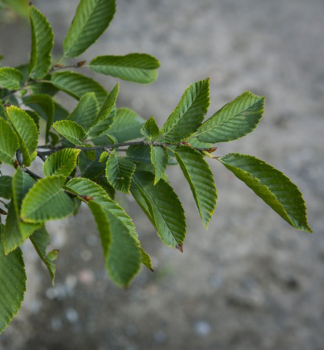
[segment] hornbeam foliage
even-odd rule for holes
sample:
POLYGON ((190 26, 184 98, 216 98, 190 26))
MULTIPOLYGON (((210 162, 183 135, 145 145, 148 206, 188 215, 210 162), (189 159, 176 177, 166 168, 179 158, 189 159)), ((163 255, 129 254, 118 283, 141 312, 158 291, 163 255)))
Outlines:
POLYGON ((271 208, 295 229, 312 232, 307 222, 306 206, 299 190, 283 173, 253 156, 234 153, 218 157, 213 155, 215 144, 236 140, 248 134, 256 128, 263 115, 265 98, 247 91, 206 118, 209 105, 209 79, 204 79, 189 86, 163 126, 159 127, 154 117, 145 120, 131 109, 118 106, 119 82, 110 92, 86 74, 93 72, 140 84, 152 83, 157 78, 159 63, 157 59, 145 53, 133 53, 122 56, 114 56, 107 52, 91 59, 89 66, 83 59, 76 64, 68 60, 82 54, 96 41, 109 25, 116 11, 116 0, 81 0, 63 44, 61 59, 52 64, 54 37, 51 25, 43 14, 32 5, 28 6, 31 28, 31 53, 29 63, 14 67, 0 67, 0 316, 0 333, 4 330, 18 311, 24 298, 26 275, 21 246, 28 238, 48 270, 53 284, 55 279, 55 260, 60 257, 57 250, 48 251, 50 236, 46 229, 46 222, 77 214, 82 202, 88 206, 97 225, 107 272, 112 281, 122 287, 127 287, 143 265, 153 271, 150 257, 143 249, 135 226, 130 217, 115 199, 116 192, 131 194, 152 224, 163 243, 183 252, 187 230, 185 213, 181 202, 168 180, 168 167, 178 165, 190 188, 204 227, 207 229, 216 208, 217 192, 213 175, 206 160, 215 161, 224 166, 249 187, 271 208), (76 99, 76 106, 71 112, 62 107, 55 98, 60 90, 76 99), (34 173, 29 168, 36 159, 43 162, 43 172, 34 173), (4 174, 9 165, 13 168, 12 175, 4 174))

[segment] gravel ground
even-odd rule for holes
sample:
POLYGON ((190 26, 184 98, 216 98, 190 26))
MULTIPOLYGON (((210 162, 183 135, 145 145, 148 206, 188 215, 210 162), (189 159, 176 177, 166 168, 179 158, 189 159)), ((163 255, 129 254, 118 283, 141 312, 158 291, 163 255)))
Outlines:
MULTIPOLYGON (((324 342, 324 239, 323 235, 324 177, 324 68, 323 64, 324 48, 324 2, 320 0, 217 0, 177 0, 118 0, 118 11, 109 29, 90 51, 81 56, 88 60, 99 54, 125 54, 129 52, 147 52, 159 58, 161 62, 158 81, 151 86, 140 86, 122 81, 119 106, 130 106, 146 118, 154 114, 161 126, 176 105, 187 85, 209 76, 211 80, 211 99, 210 114, 247 89, 267 96, 265 116, 255 133, 233 143, 219 145, 219 155, 234 151, 257 156, 285 172, 300 188, 308 205, 309 221, 314 231, 313 235, 293 230, 248 189, 219 164, 211 161, 219 196, 218 208, 208 231, 203 230, 189 189, 178 168, 169 170, 171 182, 184 202, 188 220, 188 233, 183 255, 162 245, 148 222, 134 202, 123 197, 118 198, 134 219, 144 247, 152 255, 155 273, 143 270, 128 290, 120 290, 109 281, 104 270, 100 244, 93 219, 85 207, 78 217, 48 224, 54 247, 60 249, 56 287, 51 287, 49 278, 28 243, 24 247, 28 276, 28 289, 21 312, 0 338, 0 350, 90 349, 97 350, 195 349, 240 350, 322 350, 324 342)), ((19 64, 28 61, 30 40, 28 25, 20 21, 3 20, 0 24, 0 52, 7 55, 6 64, 19 64)), ((78 0, 33 1, 53 24, 57 42, 55 53, 57 57, 78 0)), ((117 80, 96 75, 108 90, 117 80)))

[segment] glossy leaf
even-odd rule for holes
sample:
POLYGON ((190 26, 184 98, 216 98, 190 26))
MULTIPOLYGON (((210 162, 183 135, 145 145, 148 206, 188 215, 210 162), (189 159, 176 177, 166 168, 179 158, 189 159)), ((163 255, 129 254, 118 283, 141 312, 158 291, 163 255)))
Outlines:
POLYGON ((82 140, 86 137, 86 133, 84 129, 79 125, 73 121, 65 120, 60 120, 62 121, 58 121, 53 124, 53 128, 62 136, 75 145, 82 145, 82 140))
POLYGON ((201 124, 208 109, 209 105, 209 78, 198 82, 189 86, 182 97, 178 105, 174 111, 170 116, 164 125, 161 131, 166 141, 172 143, 176 143, 184 140, 194 133, 201 124))
POLYGON ((263 115, 265 97, 258 96, 248 91, 247 91, 241 95, 218 111, 199 128, 196 134, 199 141, 204 142, 218 143, 219 142, 226 142, 238 139, 246 135, 255 129, 263 115))
POLYGON ((306 208, 304 200, 297 186, 290 181, 283 173, 264 162, 252 156, 233 153, 220 158, 219 159, 226 167, 233 172, 235 176, 245 183, 249 187, 288 223, 296 229, 308 232, 312 232, 307 222, 306 208))
POLYGON ((24 111, 17 107, 13 106, 7 108, 7 115, 15 130, 19 139, 21 151, 23 156, 23 162, 25 166, 29 166, 33 160, 36 156, 36 151, 38 143, 38 132, 37 127, 35 123, 31 117, 24 111))
POLYGON ((54 175, 58 175, 69 176, 76 166, 77 160, 80 150, 66 148, 61 150, 54 153, 47 158, 43 166, 43 170, 46 177, 54 175))
POLYGON ((26 275, 24 263, 21 250, 19 248, 7 255, 5 255, 2 242, 3 236, 3 225, 0 223, 0 293, 1 297, 0 310, 0 334, 5 329, 20 309, 26 289, 26 275))
POLYGON ((19 146, 19 141, 17 137, 15 132, 13 131, 8 122, 7 123, 4 119, 0 118, 0 161, 9 164, 9 165, 13 165, 13 160, 15 153, 17 150, 19 146))
POLYGON ((167 246, 173 247, 181 249, 186 235, 186 223, 183 209, 181 203, 173 189, 166 181, 162 179, 154 186, 154 175, 149 172, 135 172, 132 180, 144 198, 149 209, 151 216, 154 220, 154 224, 161 239, 167 246))
POLYGON ((115 0, 81 0, 77 9, 68 33, 64 41, 63 48, 65 57, 77 57, 82 53, 98 39, 108 26, 114 15, 116 10, 115 0))
POLYGON ((30 18, 32 34, 31 56, 30 58, 29 73, 30 77, 36 80, 44 77, 48 72, 51 66, 52 56, 51 58, 51 53, 54 43, 54 35, 51 27, 45 16, 37 9, 33 5, 30 8, 30 18))
POLYGON ((213 175, 208 165, 205 161, 202 154, 190 147, 185 146, 181 146, 176 148, 175 152, 177 160, 189 184, 199 211, 203 224, 207 229, 209 223, 216 208, 217 194, 216 187, 214 181, 213 175))
POLYGON ((57 72, 53 74, 51 80, 54 85, 59 89, 67 93, 73 97, 79 100, 82 96, 88 92, 94 92, 99 103, 100 107, 104 101, 107 95, 106 90, 98 83, 92 79, 81 74, 70 71, 65 71, 63 72, 57 72))
POLYGON ((27 194, 22 204, 21 217, 25 222, 36 223, 42 223, 51 220, 55 220, 63 218, 73 213, 75 206, 74 200, 66 194, 62 188, 64 185, 65 177, 61 175, 59 176, 52 176, 39 180, 31 189, 27 194))
POLYGON ((119 157, 114 153, 110 155, 110 156, 106 164, 106 176, 108 181, 112 187, 127 194, 129 193, 131 181, 132 176, 136 169, 136 165, 134 163, 123 157, 119 157))
POLYGON ((103 74, 113 76, 125 80, 137 83, 146 84, 151 83, 157 79, 158 74, 157 69, 160 65, 157 59, 147 54, 134 53, 123 56, 99 56, 95 58, 90 62, 89 67, 96 72, 103 74))
POLYGON ((1 67, 0 70, 0 85, 4 88, 11 90, 15 90, 20 88, 20 83, 23 78, 23 77, 22 73, 18 70, 14 68, 8 67, 1 67))

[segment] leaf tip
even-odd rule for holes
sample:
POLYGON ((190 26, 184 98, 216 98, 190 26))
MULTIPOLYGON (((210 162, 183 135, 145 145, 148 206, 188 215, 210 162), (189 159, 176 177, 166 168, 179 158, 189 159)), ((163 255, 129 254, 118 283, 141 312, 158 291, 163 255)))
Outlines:
POLYGON ((182 254, 183 252, 183 245, 180 244, 176 246, 176 249, 180 251, 182 254))

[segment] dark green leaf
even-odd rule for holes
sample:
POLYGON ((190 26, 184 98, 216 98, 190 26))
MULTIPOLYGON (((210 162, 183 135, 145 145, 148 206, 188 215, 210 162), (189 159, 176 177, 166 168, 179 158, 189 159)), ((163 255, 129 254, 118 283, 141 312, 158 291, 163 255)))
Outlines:
POLYGON ((119 157, 114 153, 110 155, 110 156, 107 162, 106 169, 106 176, 108 181, 112 187, 127 194, 129 193, 131 181, 132 176, 136 169, 136 165, 132 162, 122 157, 119 157))
POLYGON ((168 160, 168 155, 167 150, 163 147, 150 145, 151 159, 151 161, 154 167, 155 171, 154 186, 161 178, 165 179, 166 178, 165 171, 167 166, 168 160))
POLYGON ((17 137, 15 133, 10 126, 9 123, 4 120, 5 119, 0 118, 0 161, 6 163, 10 165, 13 165, 13 160, 15 153, 19 146, 19 142, 17 137))
POLYGON ((132 180, 146 201, 146 205, 150 212, 150 216, 154 219, 154 223, 161 240, 168 246, 177 248, 181 250, 186 234, 186 223, 183 209, 181 203, 173 189, 166 181, 162 179, 154 186, 154 175, 149 172, 135 172, 132 180))
POLYGON ((0 197, 7 199, 11 199, 11 186, 12 178, 9 176, 0 176, 0 197))
POLYGON ((215 185, 213 175, 208 165, 205 161, 202 154, 198 151, 186 146, 181 146, 176 148, 175 153, 179 164, 189 184, 199 211, 203 224, 207 229, 209 223, 216 208, 217 194, 215 185))

